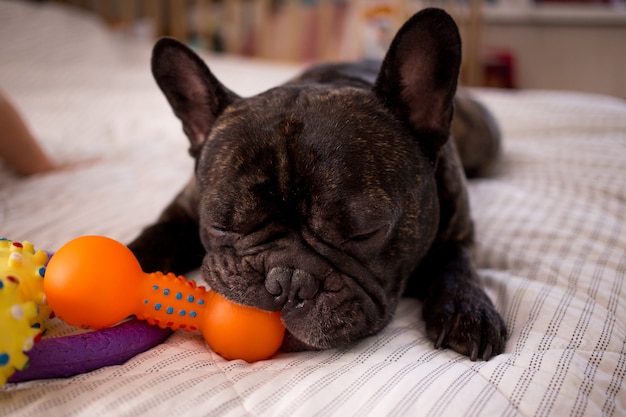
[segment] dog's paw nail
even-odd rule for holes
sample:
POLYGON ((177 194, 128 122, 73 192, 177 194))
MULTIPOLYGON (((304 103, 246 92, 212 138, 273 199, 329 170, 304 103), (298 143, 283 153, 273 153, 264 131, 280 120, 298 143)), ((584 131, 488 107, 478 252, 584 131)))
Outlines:
POLYGON ((444 328, 440 333, 434 345, 435 349, 440 349, 443 345, 446 335, 446 331, 444 328))
POLYGON ((472 361, 476 361, 478 357, 479 346, 477 342, 473 342, 472 344, 472 348, 470 354, 470 360, 472 361))
POLYGON ((487 361, 492 358, 493 348, 491 344, 487 344, 483 353, 482 357, 484 361, 487 361))

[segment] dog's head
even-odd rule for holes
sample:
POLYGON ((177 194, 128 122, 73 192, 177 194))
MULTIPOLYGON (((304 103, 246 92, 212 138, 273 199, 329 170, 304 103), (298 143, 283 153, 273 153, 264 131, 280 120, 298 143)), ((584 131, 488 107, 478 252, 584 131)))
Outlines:
POLYGON ((163 39, 155 46, 152 65, 155 78, 178 116, 191 143, 190 153, 196 158, 196 195, 201 238, 206 250, 201 273, 211 287, 233 301, 280 312, 287 329, 286 348, 325 348, 339 346, 378 331, 389 322, 408 278, 435 239, 439 216, 437 191, 433 174, 438 152, 448 137, 460 60, 460 41, 455 23, 445 12, 429 9, 413 16, 397 33, 374 85, 356 88, 331 81, 314 82, 305 77, 250 98, 241 98, 221 84, 196 54, 172 39, 163 39))

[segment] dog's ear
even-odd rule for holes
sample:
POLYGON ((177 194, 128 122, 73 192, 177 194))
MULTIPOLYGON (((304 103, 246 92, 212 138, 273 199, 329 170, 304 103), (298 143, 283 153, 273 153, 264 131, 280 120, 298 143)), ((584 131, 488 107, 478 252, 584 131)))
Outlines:
POLYGON ((409 126, 426 150, 434 159, 443 144, 448 140, 453 112, 453 100, 456 90, 461 60, 461 41, 457 26, 452 18, 441 9, 428 8, 416 13, 404 24, 395 36, 384 60, 374 88, 375 92, 396 115, 409 126))
POLYGON ((162 38, 154 45, 151 65, 154 78, 173 109, 176 115, 182 122, 184 131, 191 143, 190 152, 196 158, 202 146, 208 135, 215 120, 230 103, 239 97, 222 85, 212 73, 206 65, 196 54, 183 44, 171 38, 162 38))

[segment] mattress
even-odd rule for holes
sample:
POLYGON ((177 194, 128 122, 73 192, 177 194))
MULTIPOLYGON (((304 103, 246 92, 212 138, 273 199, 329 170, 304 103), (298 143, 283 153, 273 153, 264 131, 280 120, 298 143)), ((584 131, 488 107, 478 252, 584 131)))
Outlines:
MULTIPOLYGON (((503 132, 503 161, 494 176, 470 181, 469 189, 476 230, 476 259, 482 284, 504 319, 510 334, 504 352, 488 361, 473 362, 449 349, 434 349, 419 314, 420 301, 403 299, 392 321, 382 332, 340 349, 279 354, 262 362, 227 361, 210 350, 198 332, 177 332, 161 344, 117 365, 70 377, 8 383, 0 387, 0 416, 383 416, 626 416, 626 287, 626 102, 616 98, 571 92, 474 89, 474 93, 493 112, 503 132)), ((193 165, 181 127, 151 77, 149 67, 151 43, 108 31, 95 17, 60 6, 2 1, 0 5, 0 87, 24 116, 38 140, 62 169, 29 177, 17 177, 4 164, 0 168, 0 236, 33 242, 38 248, 54 251, 73 237, 98 233, 127 243, 155 218, 192 174, 193 165)), ((200 52, 219 80, 241 95, 253 95, 294 76, 301 67, 200 52)), ((56 318, 50 322, 45 338, 55 338, 78 332, 56 318)), ((201 281, 197 271, 188 277, 201 281)))

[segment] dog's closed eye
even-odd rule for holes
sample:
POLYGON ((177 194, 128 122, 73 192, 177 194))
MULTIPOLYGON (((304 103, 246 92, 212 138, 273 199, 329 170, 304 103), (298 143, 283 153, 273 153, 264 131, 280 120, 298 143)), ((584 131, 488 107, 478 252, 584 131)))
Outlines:
POLYGON ((230 231, 224 227, 215 225, 211 225, 209 228, 211 231, 217 234, 220 234, 229 233, 230 231))
POLYGON ((205 228, 206 232, 213 242, 218 244, 220 246, 231 246, 242 236, 238 233, 236 233, 222 226, 212 225, 205 228))
POLYGON ((364 242, 369 240, 381 232, 385 229, 385 226, 381 227, 379 227, 369 231, 359 233, 349 238, 347 241, 356 242, 364 242))
POLYGON ((353 248, 368 251, 368 249, 380 248, 380 247, 384 240, 388 237, 391 227, 391 223, 384 223, 386 224, 373 226, 354 234, 343 242, 342 247, 345 249, 353 248))

